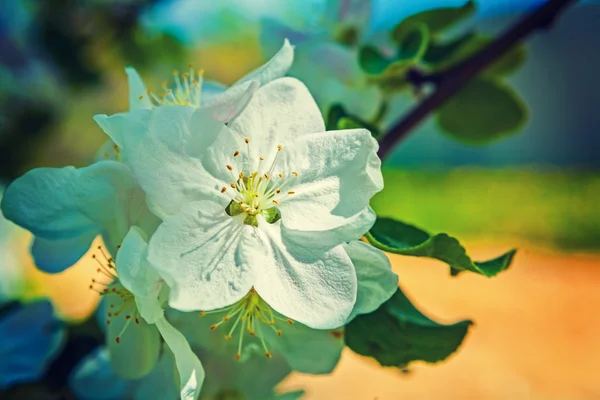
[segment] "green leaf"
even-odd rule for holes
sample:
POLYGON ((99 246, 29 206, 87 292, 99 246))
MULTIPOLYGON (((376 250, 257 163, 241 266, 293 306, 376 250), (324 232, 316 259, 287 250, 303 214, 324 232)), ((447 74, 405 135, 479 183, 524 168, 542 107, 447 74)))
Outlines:
POLYGON ((370 75, 379 75, 383 73, 394 60, 390 60, 385 57, 381 54, 377 48, 368 45, 360 48, 358 56, 359 58, 359 64, 362 70, 366 73, 370 75))
POLYGON ((398 25, 394 33, 394 39, 398 44, 398 50, 395 64, 412 64, 420 60, 420 59, 426 52, 429 40, 429 32, 427 26, 422 23, 409 22, 398 25))
POLYGON ((440 324, 428 318, 417 309, 413 305, 399 288, 392 297, 373 313, 360 315, 348 324, 345 329, 345 339, 346 345, 358 354, 375 358, 381 365, 405 368, 410 362, 419 360, 431 363, 435 363, 444 360, 457 350, 467 333, 472 321, 466 320, 447 325, 440 324))
POLYGON ((492 80, 477 79, 472 81, 452 97, 437 110, 436 117, 438 125, 443 131, 456 139, 470 144, 481 145, 518 131, 524 126, 528 117, 528 112, 524 103, 513 90, 501 82, 492 80))
MULTIPOLYGON (((488 77, 496 77, 509 75, 519 69, 525 63, 527 56, 526 49, 522 44, 514 47, 501 57, 495 61, 483 70, 482 75, 488 77)), ((444 70, 466 59, 487 46, 493 41, 493 38, 482 36, 474 36, 455 51, 449 56, 442 60, 439 60, 436 66, 437 70, 444 70)))
POLYGON ((465 250, 458 240, 444 233, 433 236, 418 228, 390 218, 379 218, 366 236, 372 245, 382 250, 393 253, 411 256, 435 258, 446 263, 451 267, 451 275, 455 275, 460 271, 469 271, 489 277, 495 276, 509 267, 517 250, 512 250, 492 260, 481 262, 475 262, 467 255, 465 250))
POLYGON ((363 120, 357 116, 347 113, 341 104, 335 104, 330 109, 327 118, 327 128, 331 130, 351 129, 362 128, 369 130, 375 138, 380 134, 380 130, 373 124, 363 120))
POLYGON ((451 59, 456 59, 456 55, 461 48, 475 39, 476 34, 472 32, 468 32, 452 40, 443 42, 436 40, 431 40, 427 49, 423 57, 423 61, 428 64, 434 66, 441 63, 446 62, 451 59))
POLYGON ((365 129, 369 130, 374 137, 377 137, 380 133, 378 128, 372 124, 353 116, 347 116, 342 118, 338 121, 337 130, 352 129, 365 129))
POLYGON ((341 104, 335 104, 330 107, 327 114, 326 123, 327 129, 332 130, 336 130, 338 126, 338 122, 344 117, 348 115, 344 108, 341 104))
MULTIPOLYGON (((425 24, 432 35, 436 35, 472 15, 476 9, 475 1, 470 0, 460 7, 453 7, 439 8, 418 13, 406 18, 403 23, 410 22, 416 22, 425 24)), ((392 33, 392 37, 395 37, 397 27, 392 33)))

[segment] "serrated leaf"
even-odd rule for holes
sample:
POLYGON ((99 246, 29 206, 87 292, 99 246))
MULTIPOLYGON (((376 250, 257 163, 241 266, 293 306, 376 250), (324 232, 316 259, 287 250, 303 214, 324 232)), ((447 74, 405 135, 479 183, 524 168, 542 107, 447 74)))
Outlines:
POLYGON ((492 260, 481 262, 475 262, 467 255, 465 250, 458 240, 444 233, 432 235, 414 226, 389 218, 378 218, 372 228, 366 236, 369 242, 374 246, 382 250, 393 253, 411 256, 435 258, 446 263, 451 267, 451 275, 455 275, 460 271, 469 271, 489 277, 495 276, 509 267, 517 250, 512 250, 492 260))
POLYGON ((345 337, 346 345, 358 354, 373 357, 383 366, 393 366, 404 368, 411 362, 419 360, 431 363, 442 361, 456 351, 463 341, 472 322, 468 320, 446 325, 435 322, 421 313, 410 301, 399 288, 396 293, 373 313, 358 316, 345 327, 345 337))
POLYGON ((485 144, 520 130, 526 122, 528 117, 528 112, 523 102, 517 94, 505 84, 498 81, 485 79, 477 79, 472 81, 442 105, 436 112, 436 120, 442 131, 461 141, 477 145, 485 144))
MULTIPOLYGON (((472 15, 476 9, 475 1, 469 0, 463 6, 457 7, 452 7, 438 8, 418 13, 406 18, 403 23, 408 22, 416 22, 423 23, 428 26, 429 31, 432 35, 436 35, 472 15)), ((393 38, 396 34, 396 29, 391 33, 393 38)))
POLYGON ((429 45, 423 57, 423 61, 428 64, 434 66, 456 57, 457 52, 464 46, 473 41, 476 36, 476 34, 472 32, 468 32, 452 40, 442 42, 434 39, 429 42, 429 45))

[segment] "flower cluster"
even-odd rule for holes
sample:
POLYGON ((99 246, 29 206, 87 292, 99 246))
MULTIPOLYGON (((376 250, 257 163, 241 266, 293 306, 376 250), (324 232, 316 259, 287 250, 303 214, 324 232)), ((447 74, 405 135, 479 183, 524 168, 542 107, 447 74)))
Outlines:
POLYGON ((376 220, 368 201, 383 187, 377 143, 366 129, 327 131, 320 110, 302 81, 284 76, 292 65, 294 50, 287 40, 271 60, 230 87, 204 82, 202 71, 175 72, 173 88, 165 83, 160 94, 147 89, 135 69, 127 68, 130 111, 110 116, 98 115, 93 118, 110 138, 98 153, 98 160, 88 167, 40 168, 30 171, 7 187, 1 206, 5 217, 34 233, 31 251, 39 269, 53 273, 66 269, 87 253, 93 240, 100 234, 105 245, 95 255, 100 277, 89 286, 103 296, 101 311, 106 323, 106 347, 89 356, 71 378, 74 392, 121 390, 119 397, 156 398, 177 397, 184 399, 210 398, 231 390, 250 399, 276 398, 272 388, 291 370, 317 374, 330 373, 338 362, 344 343, 344 326, 358 314, 371 313, 396 292, 397 280, 384 253, 359 240, 376 220), (254 380, 256 374, 272 375, 273 379, 254 380))

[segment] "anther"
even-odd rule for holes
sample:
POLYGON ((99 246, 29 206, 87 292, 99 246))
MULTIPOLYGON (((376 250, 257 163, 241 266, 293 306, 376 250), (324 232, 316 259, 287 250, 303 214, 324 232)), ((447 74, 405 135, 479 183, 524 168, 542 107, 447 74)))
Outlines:
POLYGON ((232 336, 230 335, 225 335, 225 340, 231 340, 232 338, 232 336))
POLYGON ((282 146, 280 145, 278 145, 277 148, 278 151, 282 151, 282 146))
POLYGON ((222 187, 221 189, 221 193, 222 193, 226 192, 227 188, 226 187, 222 187))
POLYGON ((239 361, 241 357, 241 354, 240 353, 236 353, 235 358, 236 361, 239 361))
POLYGON ((226 315, 226 316, 223 317, 223 321, 229 321, 230 319, 230 317, 226 315))
POLYGON ((280 330, 276 330, 277 337, 278 336, 282 336, 282 331, 280 330))
POLYGON ((259 157, 260 161, 264 161, 264 157, 261 156, 259 157))
POLYGON ((120 344, 121 340, 119 336, 118 335, 115 339, 116 343, 119 344, 120 344))
POLYGON ((249 144, 250 140, 249 138, 245 138, 244 141, 246 144, 249 144))
POLYGON ((140 324, 140 320, 137 316, 135 319, 135 323, 139 325, 140 324))
POLYGON ((265 355, 268 359, 271 359, 272 358, 272 354, 268 351, 267 352, 266 350, 265 355))
POLYGON ((282 191, 280 189, 276 189, 276 193, 278 194, 282 191))
POLYGON ((278 201, 273 199, 272 201, 275 205, 279 205, 279 202, 278 201))
POLYGON ((270 178, 270 177, 266 172, 264 175, 265 179, 269 180, 270 178))
POLYGON ((288 324, 293 325, 294 323, 294 321, 293 320, 288 318, 287 320, 288 324))
POLYGON ((244 178, 244 176, 243 172, 240 172, 239 174, 239 178, 242 179, 244 178))
POLYGON ((293 170, 292 174, 297 177, 299 176, 298 172, 294 171, 293 170))
POLYGON ((234 190, 236 187, 237 186, 233 183, 231 183, 230 185, 234 190))
POLYGON ((199 317, 203 317, 207 314, 206 311, 200 311, 199 313, 199 317))
POLYGON ((283 173, 279 173, 278 175, 280 179, 283 179, 284 178, 284 174, 283 173))
POLYGON ((214 330, 217 329, 218 325, 216 324, 214 324, 210 326, 210 330, 214 330))
POLYGON ((236 150, 233 155, 233 157, 237 157, 240 153, 240 152, 236 150))
POLYGON ((256 334, 254 330, 249 329, 248 332, 250 335, 254 337, 255 335, 256 337, 256 334))
POLYGON ((142 100, 144 97, 145 96, 142 95, 138 96, 138 100, 142 100))
POLYGON ((288 195, 292 195, 296 193, 293 191, 288 191, 288 195))
POLYGON ((230 165, 226 165, 227 169, 230 171, 234 170, 232 169, 234 168, 230 165))

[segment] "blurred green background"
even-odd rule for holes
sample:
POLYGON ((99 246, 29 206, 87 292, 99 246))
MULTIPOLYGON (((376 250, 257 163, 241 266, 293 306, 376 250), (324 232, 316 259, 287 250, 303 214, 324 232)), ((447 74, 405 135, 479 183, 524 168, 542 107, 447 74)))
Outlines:
MULTIPOLYGON (((189 63, 206 71, 206 78, 227 84, 234 81, 269 57, 262 43, 264 18, 319 31, 323 1, 239 1, 207 2, 183 0, 155 1, 82 1, 66 0, 46 1, 6 0, 0 3, 0 178, 5 184, 34 166, 88 165, 105 138, 91 118, 96 113, 113 113, 127 110, 126 65, 136 66, 149 86, 158 87, 163 80, 170 79, 172 69, 185 69, 189 63)), ((538 33, 527 42, 528 57, 524 67, 508 80, 529 105, 530 120, 521 132, 484 147, 474 147, 451 140, 429 120, 417 129, 400 145, 386 163, 384 172, 386 187, 372 202, 380 215, 396 217, 436 233, 442 231, 469 240, 499 240, 517 238, 543 246, 572 250, 600 250, 600 187, 598 134, 600 94, 597 72, 600 67, 597 39, 600 35, 600 5, 584 2, 566 12, 551 29, 538 33)), ((466 24, 489 34, 496 34, 529 9, 542 1, 481 1, 478 13, 466 24)), ((438 0, 418 2, 374 1, 368 30, 375 33, 387 30, 405 16, 432 7, 460 4, 464 2, 438 0)), ((394 100, 400 104, 399 111, 408 109, 408 100, 400 96, 394 100)), ((389 122, 401 118, 401 112, 388 116, 389 122)))

